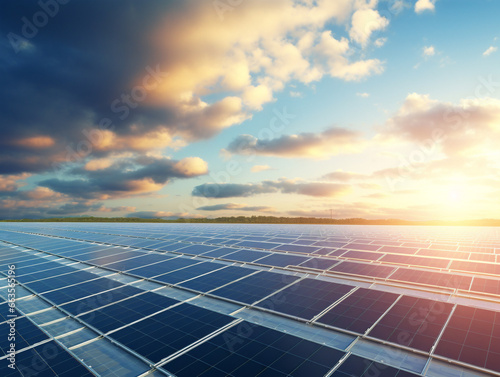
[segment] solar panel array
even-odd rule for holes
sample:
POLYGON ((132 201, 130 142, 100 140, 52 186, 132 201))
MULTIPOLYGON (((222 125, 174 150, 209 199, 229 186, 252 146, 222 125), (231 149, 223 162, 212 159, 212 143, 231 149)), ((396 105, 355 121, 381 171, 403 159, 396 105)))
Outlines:
POLYGON ((251 376, 366 376, 500 376, 500 232, 495 228, 404 227, 291 225, 59 223, 1 223, 0 231, 0 375, 5 376, 251 376), (15 310, 9 304, 9 269, 16 272, 15 310), (14 351, 8 337, 14 334, 14 351))

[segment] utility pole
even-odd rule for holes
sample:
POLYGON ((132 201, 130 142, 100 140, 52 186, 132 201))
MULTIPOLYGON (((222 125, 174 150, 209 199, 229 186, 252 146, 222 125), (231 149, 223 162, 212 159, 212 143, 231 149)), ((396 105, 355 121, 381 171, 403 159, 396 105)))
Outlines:
POLYGON ((333 218, 333 209, 330 209, 330 216, 332 220, 333 218))

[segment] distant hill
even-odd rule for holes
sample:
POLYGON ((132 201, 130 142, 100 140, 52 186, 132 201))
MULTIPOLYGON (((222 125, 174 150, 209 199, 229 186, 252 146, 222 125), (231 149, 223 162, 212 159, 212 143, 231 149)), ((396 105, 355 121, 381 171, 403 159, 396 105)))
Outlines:
POLYGON ((188 218, 181 218, 172 220, 160 219, 149 219, 129 217, 75 217, 32 219, 10 220, 0 220, 2 222, 112 222, 135 223, 241 223, 264 224, 316 224, 359 225, 400 225, 423 226, 500 226, 500 219, 465 220, 457 221, 442 221, 438 220, 428 221, 412 221, 397 219, 381 219, 371 220, 360 218, 336 219, 309 217, 285 217, 263 216, 249 216, 227 217, 192 219, 188 218))

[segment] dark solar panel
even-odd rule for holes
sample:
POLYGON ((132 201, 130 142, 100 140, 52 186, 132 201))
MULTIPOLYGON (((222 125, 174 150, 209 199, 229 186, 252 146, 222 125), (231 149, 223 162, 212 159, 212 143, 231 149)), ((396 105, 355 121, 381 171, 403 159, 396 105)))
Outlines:
POLYGON ((256 263, 263 264, 272 266, 285 267, 289 265, 297 265, 310 259, 309 257, 300 256, 296 255, 282 254, 273 254, 258 260, 254 262, 256 263))
POLYGON ((225 267, 223 264, 214 262, 204 262, 184 268, 158 276, 155 276, 154 279, 168 284, 175 284, 189 279, 194 278, 199 276, 225 267))
POLYGON ((267 252, 252 250, 239 250, 227 255, 226 255, 222 258, 236 261, 247 262, 252 262, 259 259, 269 255, 271 255, 271 253, 267 252))
MULTIPOLYGON (((27 286, 35 290, 39 293, 47 292, 48 291, 57 289, 71 285, 81 283, 89 280, 98 278, 98 276, 88 272, 79 270, 78 271, 63 275, 61 275, 33 282, 26 283, 27 286)), ((17 278, 20 282, 24 282, 22 277, 17 278)))
POLYGON ((203 292, 207 292, 216 288, 220 287, 224 285, 232 282, 240 278, 256 272, 256 270, 249 269, 243 267, 229 266, 221 270, 215 271, 206 275, 181 283, 180 286, 193 289, 199 291, 203 292))
POLYGON ((69 303, 61 305, 61 308, 76 316, 85 312, 92 310, 119 300, 121 300, 140 293, 145 292, 142 290, 132 286, 123 286, 112 290, 103 292, 69 303))
POLYGON ((151 277, 170 272, 172 271, 199 263, 200 261, 183 258, 176 258, 164 261, 150 265, 129 270, 126 272, 143 277, 151 278, 151 277))
POLYGON ((437 339, 448 317, 453 305, 446 303, 426 299, 403 296, 389 311, 373 329, 369 332, 369 336, 377 338, 407 347, 411 347, 428 352, 437 339))
POLYGON ((248 304, 250 304, 267 296, 293 282, 297 280, 299 277, 265 271, 261 271, 254 275, 249 276, 213 292, 211 294, 248 304))
POLYGON ((131 325, 110 335, 115 339, 134 351, 155 363, 172 354, 231 322, 233 318, 229 316, 221 314, 199 307, 187 304, 180 305, 131 325))
POLYGON ((395 273, 390 276, 390 279, 399 281, 430 285, 439 287, 468 290, 472 280, 472 277, 441 272, 428 271, 424 271, 407 268, 400 268, 395 273))
POLYGON ((343 296, 353 288, 352 286, 317 280, 307 278, 300 281, 259 303, 258 306, 264 308, 310 320, 343 296))
POLYGON ((93 311, 82 315, 79 318, 92 326, 105 333, 123 326, 157 312, 175 304, 179 303, 179 301, 154 293, 148 292, 143 294, 136 296, 130 298, 93 311))
POLYGON ((2 352, 2 356, 9 353, 10 343, 15 344, 15 350, 18 351, 35 344, 48 339, 48 336, 27 318, 19 318, 12 321, 4 323, 1 325, 3 329, 2 333, 2 337, 0 337, 0 349, 2 352), (11 328, 15 330, 14 338, 9 337, 12 333, 10 330, 11 328))
POLYGON ((9 368, 6 359, 0 363, 0 374, 4 377, 26 377, 30 376, 37 377, 87 377, 96 376, 92 373, 75 358, 54 341, 51 341, 27 350, 16 355, 16 369, 9 368))
POLYGON ((298 266, 317 269, 322 270, 326 270, 328 269, 339 262, 338 260, 325 258, 312 258, 308 260, 303 262, 298 266))
POLYGON ((324 376, 343 356, 344 352, 313 342, 258 325, 246 322, 242 322, 200 345, 165 365, 165 369, 180 377, 237 376, 290 377, 303 377, 324 376))
POLYGON ((393 272, 395 268, 390 266, 386 266, 369 264, 360 263, 345 261, 343 262, 331 268, 330 267, 330 271, 358 275, 374 277, 382 278, 386 278, 393 272))
POLYGON ((466 363, 500 372, 500 313, 488 310, 458 305, 451 318, 437 346, 435 353, 448 358, 458 360, 466 363))
POLYGON ((56 304, 60 304, 78 299, 104 291, 123 286, 123 284, 107 278, 100 278, 69 287, 60 289, 43 294, 43 296, 56 304))
POLYGON ((391 293, 379 291, 371 289, 359 288, 331 309, 317 320, 317 322, 363 334, 378 320, 395 301, 399 295, 391 293))

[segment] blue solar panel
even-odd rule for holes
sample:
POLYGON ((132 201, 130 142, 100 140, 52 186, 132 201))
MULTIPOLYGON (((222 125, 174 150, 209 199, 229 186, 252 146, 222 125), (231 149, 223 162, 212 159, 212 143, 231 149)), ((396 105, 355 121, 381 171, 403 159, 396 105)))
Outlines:
POLYGON ((165 369, 180 377, 238 376, 303 377, 323 376, 343 357, 344 352, 313 342, 258 325, 246 322, 242 322, 200 345, 165 365, 165 369))
POLYGON ((174 353, 233 321, 232 317, 214 312, 206 309, 188 304, 180 305, 131 325, 123 329, 111 334, 111 337, 148 359, 155 363, 174 353))
POLYGON ((89 371, 86 367, 54 341, 50 341, 20 353, 16 354, 16 368, 12 369, 8 367, 7 359, 0 363, 0 374, 4 377, 26 377, 30 376, 37 377, 91 377, 95 375, 89 371))
POLYGON ((229 266, 221 270, 215 271, 209 274, 187 281, 178 285, 195 290, 202 292, 207 292, 214 289, 226 284, 233 282, 235 280, 256 272, 256 270, 241 267, 229 266))
POLYGON ((351 290, 353 286, 334 283, 306 278, 300 281, 259 303, 258 306, 264 308, 309 320, 320 313, 351 290))
MULTIPOLYGON (((15 350, 20 350, 30 346, 48 339, 48 336, 35 325, 27 318, 19 318, 12 321, 12 325, 6 322, 1 325, 5 331, 2 331, 2 337, 0 337, 0 349, 2 352, 1 356, 8 354, 10 349, 10 344, 15 344, 15 350), (14 333, 10 331, 11 327, 15 331, 14 338, 9 337, 14 333)), ((4 359, 3 363, 5 363, 4 359)))
POLYGON ((299 279, 297 276, 293 276, 265 271, 261 271, 254 275, 249 276, 213 292, 211 294, 226 298, 243 303, 250 304, 267 296, 299 279))
POLYGON ((92 326, 105 333, 144 318, 144 317, 160 311, 180 302, 178 301, 155 293, 147 292, 146 293, 109 305, 82 315, 79 318, 92 326))

